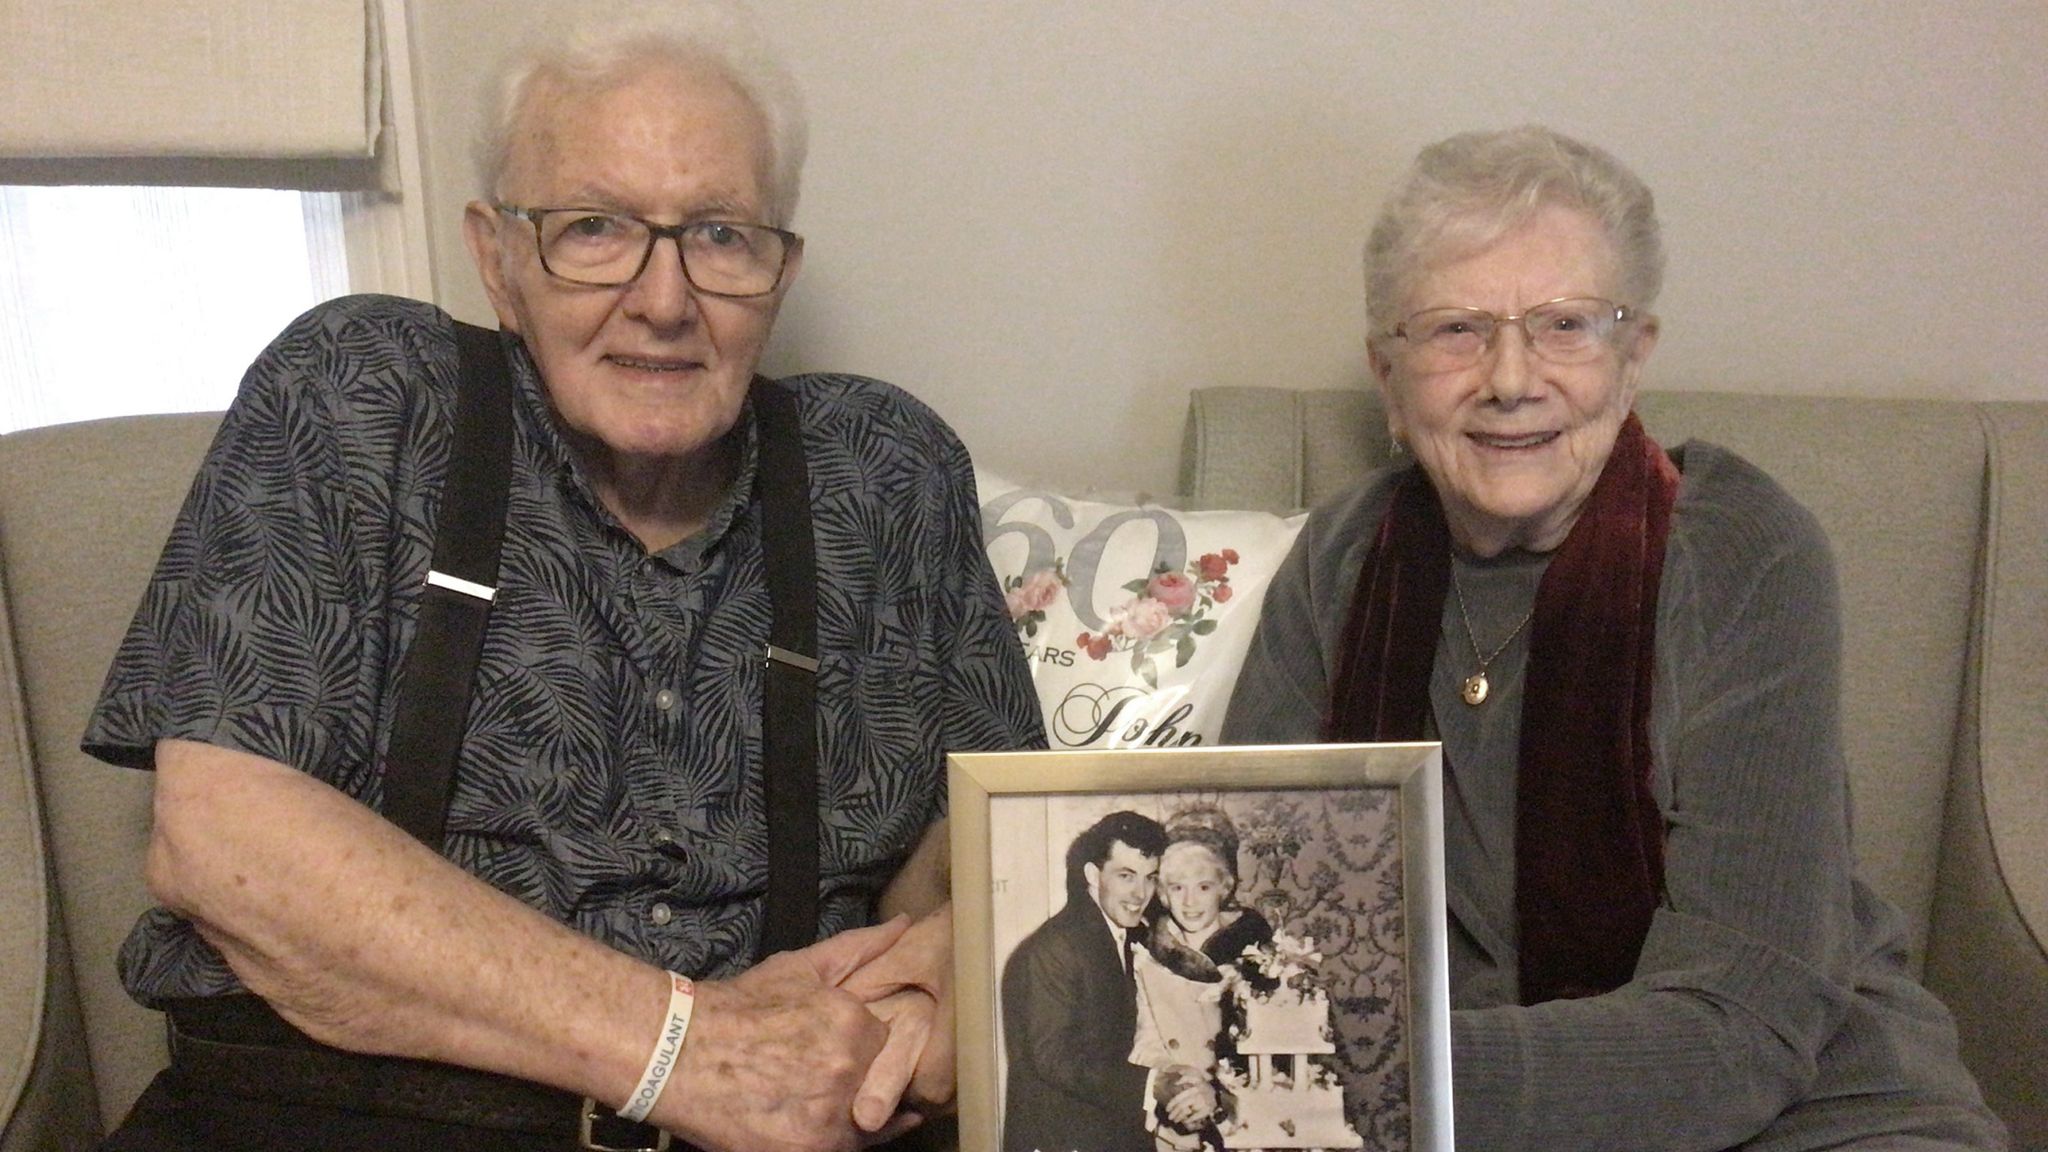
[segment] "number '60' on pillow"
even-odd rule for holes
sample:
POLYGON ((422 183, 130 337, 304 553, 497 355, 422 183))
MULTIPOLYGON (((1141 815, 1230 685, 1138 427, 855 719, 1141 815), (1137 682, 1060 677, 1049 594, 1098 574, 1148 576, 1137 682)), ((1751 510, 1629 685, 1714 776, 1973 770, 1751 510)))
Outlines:
POLYGON ((1156 506, 1096 502, 1014 484, 986 472, 976 472, 985 546, 1031 668, 1053 748, 1176 746, 1215 742, 1269 582, 1306 517, 1239 511, 1184 512, 1156 506))

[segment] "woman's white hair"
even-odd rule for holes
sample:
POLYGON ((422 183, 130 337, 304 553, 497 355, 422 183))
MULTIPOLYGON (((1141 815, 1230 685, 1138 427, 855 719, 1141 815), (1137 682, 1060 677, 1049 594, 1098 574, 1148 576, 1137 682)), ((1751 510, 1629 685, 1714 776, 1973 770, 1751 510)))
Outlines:
POLYGON ((1665 253, 1649 187, 1608 152, 1537 124, 1508 129, 1458 134, 1423 148, 1381 211, 1365 250, 1367 313, 1371 333, 1386 334, 1400 320, 1408 291, 1432 267, 1476 253, 1507 235, 1544 207, 1561 206, 1583 212, 1602 227, 1619 262, 1621 303, 1648 312, 1661 289, 1665 253))
POLYGON ((745 10, 729 0, 579 0, 555 6, 519 49, 505 57, 486 83, 482 127, 474 152, 481 187, 486 195, 497 195, 535 83, 545 81, 584 91, 600 91, 652 69, 670 69, 685 75, 715 75, 729 82, 757 111, 764 123, 768 153, 766 223, 785 227, 794 219, 809 134, 801 93, 792 77, 745 10))

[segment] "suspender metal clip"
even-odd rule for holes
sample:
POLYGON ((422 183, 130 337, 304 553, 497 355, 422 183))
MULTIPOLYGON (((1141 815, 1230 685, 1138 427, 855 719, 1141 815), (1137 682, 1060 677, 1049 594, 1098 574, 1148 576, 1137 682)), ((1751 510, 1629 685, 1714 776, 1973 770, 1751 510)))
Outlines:
POLYGON ((819 665, 816 659, 788 649, 782 648, 771 643, 766 645, 765 660, 771 662, 778 662, 812 674, 816 673, 819 665))
POLYGON ((442 587, 458 593, 488 602, 494 601, 496 588, 467 580, 435 570, 430 570, 425 581, 428 585, 442 587))

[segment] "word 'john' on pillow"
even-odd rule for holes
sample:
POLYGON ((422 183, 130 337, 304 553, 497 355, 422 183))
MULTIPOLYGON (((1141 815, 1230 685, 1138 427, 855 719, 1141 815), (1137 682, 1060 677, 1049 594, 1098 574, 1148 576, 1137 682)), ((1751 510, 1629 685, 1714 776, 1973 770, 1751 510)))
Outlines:
POLYGON ((1270 579, 1306 518, 1245 511, 1186 512, 1161 507, 1097 502, 1021 486, 979 470, 976 475, 985 546, 1029 662, 1053 748, 1165 747, 1215 742, 1270 579))

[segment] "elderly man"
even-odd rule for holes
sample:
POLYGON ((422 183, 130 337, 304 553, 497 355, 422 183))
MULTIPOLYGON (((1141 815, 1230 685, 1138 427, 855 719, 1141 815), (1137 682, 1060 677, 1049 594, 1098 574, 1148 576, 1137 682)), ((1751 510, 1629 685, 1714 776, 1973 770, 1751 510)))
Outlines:
POLYGON ((1031 746, 1043 740, 1026 669, 981 550, 968 456, 935 415, 888 385, 840 375, 757 381, 753 369, 803 252, 789 224, 805 138, 792 86, 739 24, 714 12, 644 3, 578 15, 603 33, 561 32, 509 66, 483 151, 487 199, 468 206, 464 232, 504 332, 477 342, 431 306, 378 297, 335 301, 296 321, 253 366, 188 499, 84 738, 89 752, 158 773, 148 883, 163 906, 142 918, 120 958, 132 994, 170 1013, 173 1058, 110 1148, 545 1148, 665 1146, 670 1132, 713 1149, 850 1149, 895 1134, 952 1091, 943 864, 943 751, 1031 746), (791 908, 799 918, 789 950, 759 958, 791 908), (879 909, 927 914, 870 927, 879 909))

